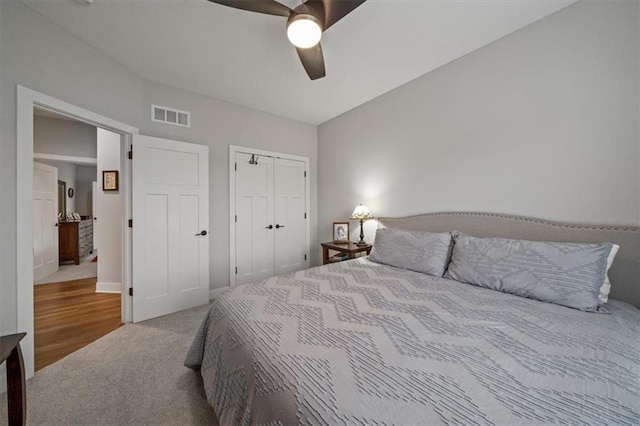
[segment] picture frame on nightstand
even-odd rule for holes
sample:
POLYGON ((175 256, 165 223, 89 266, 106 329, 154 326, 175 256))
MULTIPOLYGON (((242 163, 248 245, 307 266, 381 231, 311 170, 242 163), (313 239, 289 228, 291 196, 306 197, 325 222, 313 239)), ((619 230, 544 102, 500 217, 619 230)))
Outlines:
POLYGON ((333 222, 333 242, 339 244, 349 244, 349 222, 333 222))

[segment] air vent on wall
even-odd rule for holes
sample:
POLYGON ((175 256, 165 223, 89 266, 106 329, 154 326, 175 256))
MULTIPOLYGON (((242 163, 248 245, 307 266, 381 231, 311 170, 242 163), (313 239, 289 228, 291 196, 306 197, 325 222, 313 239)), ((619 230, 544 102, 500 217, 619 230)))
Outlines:
POLYGON ((190 113, 185 111, 181 111, 165 107, 164 106, 152 105, 152 121, 160 122, 170 124, 186 127, 190 127, 190 113))

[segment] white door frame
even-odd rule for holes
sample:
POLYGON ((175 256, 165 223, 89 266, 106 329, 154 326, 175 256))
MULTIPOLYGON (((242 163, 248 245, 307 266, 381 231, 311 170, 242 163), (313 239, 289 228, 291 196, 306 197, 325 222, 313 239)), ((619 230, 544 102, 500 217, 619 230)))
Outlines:
MULTIPOLYGON (((131 205, 131 164, 126 160, 132 134, 138 134, 140 130, 131 126, 19 85, 17 85, 17 109, 16 113, 17 151, 16 161, 17 175, 16 209, 17 213, 16 227, 17 233, 16 253, 17 261, 17 304, 17 332, 26 332, 27 335, 21 344, 25 363, 25 372, 28 379, 34 375, 34 310, 33 289, 32 244, 33 235, 32 214, 33 158, 33 125, 34 107, 40 107, 92 125, 116 132, 123 136, 121 174, 121 186, 123 193, 123 217, 130 217, 131 205)), ((131 286, 131 236, 126 226, 127 221, 123 220, 123 231, 122 305, 121 309, 123 322, 131 322, 132 312, 131 301, 126 290, 131 286)))
POLYGON ((241 152, 265 156, 292 160, 304 162, 307 175, 305 182, 305 203, 307 211, 307 215, 305 235, 308 253, 310 249, 310 226, 311 220, 309 211, 310 207, 310 178, 309 167, 310 161, 308 157, 263 150, 240 146, 233 145, 229 145, 229 223, 230 235, 229 246, 230 250, 229 255, 230 262, 229 273, 230 288, 236 285, 236 276, 235 272, 236 262, 236 234, 235 230, 236 202, 236 196, 235 189, 236 185, 235 164, 236 153, 241 152))
POLYGON ((34 160, 45 160, 78 164, 84 165, 97 166, 97 158, 81 157, 74 156, 60 155, 41 153, 34 153, 33 156, 34 160))

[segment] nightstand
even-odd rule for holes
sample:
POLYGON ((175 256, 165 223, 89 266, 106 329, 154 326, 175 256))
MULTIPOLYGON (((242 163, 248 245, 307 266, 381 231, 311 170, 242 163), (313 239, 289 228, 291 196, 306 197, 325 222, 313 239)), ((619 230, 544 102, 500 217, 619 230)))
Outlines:
POLYGON ((356 258, 356 253, 366 252, 367 256, 371 252, 372 246, 371 244, 363 245, 358 245, 354 242, 342 243, 327 242, 321 244, 323 251, 323 265, 344 260, 356 258), (339 255, 329 256, 329 250, 337 251, 339 255))
POLYGON ((9 425, 26 425, 27 407, 25 373, 25 369, 21 349, 19 343, 26 335, 26 333, 19 333, 0 337, 0 365, 6 361, 6 367, 8 422, 9 425))

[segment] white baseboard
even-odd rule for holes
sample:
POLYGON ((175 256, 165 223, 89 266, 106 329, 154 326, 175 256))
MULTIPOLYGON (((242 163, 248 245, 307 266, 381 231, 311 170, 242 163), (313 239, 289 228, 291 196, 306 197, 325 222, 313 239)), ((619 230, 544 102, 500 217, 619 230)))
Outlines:
POLYGON ((98 282, 96 284, 96 293, 115 293, 120 294, 122 289, 122 284, 120 283, 98 282))
POLYGON ((223 288, 210 289, 209 294, 209 300, 211 301, 215 299, 230 288, 231 287, 221 287, 223 288))

